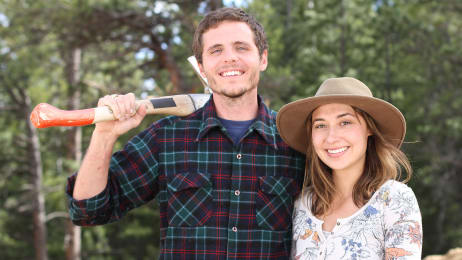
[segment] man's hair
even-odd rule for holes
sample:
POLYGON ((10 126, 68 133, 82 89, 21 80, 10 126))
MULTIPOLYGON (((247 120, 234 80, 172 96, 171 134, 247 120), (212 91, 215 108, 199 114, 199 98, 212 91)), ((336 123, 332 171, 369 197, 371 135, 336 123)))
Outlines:
MULTIPOLYGON (((409 160, 401 150, 385 139, 385 138, 378 128, 373 118, 365 112, 357 108, 353 107, 357 116, 363 117, 367 127, 372 134, 368 139, 364 169, 362 174, 354 186, 353 191, 353 200, 356 206, 360 207, 367 203, 374 193, 388 180, 392 179, 397 180, 401 179, 401 174, 403 170, 408 174, 403 181, 405 184, 411 178, 412 170, 409 160)), ((314 216, 321 217, 328 212, 333 201, 336 190, 333 179, 332 170, 320 160, 315 151, 312 141, 312 115, 310 115, 306 125, 309 143, 306 155, 306 167, 305 178, 303 188, 303 196, 306 198, 308 192, 312 193, 311 204, 311 210, 314 216)))
POLYGON ((219 24, 225 21, 243 22, 247 24, 253 32, 254 36, 254 42, 258 49, 260 57, 263 55, 264 50, 268 49, 268 45, 265 33, 263 27, 253 16, 238 8, 222 8, 213 11, 209 13, 202 19, 197 28, 195 32, 192 46, 193 52, 198 62, 198 63, 202 64, 203 45, 202 35, 210 29, 218 27, 219 24))

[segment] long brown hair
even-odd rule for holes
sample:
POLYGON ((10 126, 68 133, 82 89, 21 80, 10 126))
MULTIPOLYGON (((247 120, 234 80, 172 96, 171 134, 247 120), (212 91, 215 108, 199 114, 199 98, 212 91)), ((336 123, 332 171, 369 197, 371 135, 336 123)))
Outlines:
MULTIPOLYGON (((357 108, 353 107, 357 115, 361 116, 365 122, 372 135, 368 137, 365 165, 363 172, 353 188, 353 200, 356 206, 360 207, 367 203, 375 191, 376 191, 389 179, 400 180, 404 171, 408 175, 401 181, 405 183, 410 180, 412 173, 412 169, 409 161, 407 157, 403 152, 388 141, 382 134, 378 128, 373 118, 365 112, 357 108)), ((303 196, 306 197, 309 191, 312 195, 311 204, 311 210, 314 216, 322 216, 328 212, 332 203, 337 190, 334 184, 332 170, 320 160, 314 149, 311 136, 312 132, 312 113, 308 118, 306 125, 309 142, 306 155, 306 163, 305 176, 303 188, 303 196)))

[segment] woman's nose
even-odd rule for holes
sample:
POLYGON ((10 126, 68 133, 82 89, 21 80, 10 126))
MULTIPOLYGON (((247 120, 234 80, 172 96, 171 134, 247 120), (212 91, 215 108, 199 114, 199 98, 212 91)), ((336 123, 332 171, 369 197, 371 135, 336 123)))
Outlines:
POLYGON ((328 132, 327 130, 326 142, 331 143, 333 143, 338 140, 339 135, 338 131, 339 130, 334 127, 329 127, 328 132))

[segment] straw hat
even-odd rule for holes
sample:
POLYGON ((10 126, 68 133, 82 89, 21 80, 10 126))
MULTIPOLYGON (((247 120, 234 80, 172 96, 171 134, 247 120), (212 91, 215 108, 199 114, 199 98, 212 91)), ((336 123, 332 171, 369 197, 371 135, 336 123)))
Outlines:
POLYGON ((406 124, 405 119, 401 112, 393 105, 381 99, 374 98, 369 88, 363 83, 356 79, 348 77, 330 78, 323 82, 319 88, 315 96, 302 99, 292 102, 283 106, 278 113, 276 122, 278 130, 283 140, 290 146, 299 152, 306 153, 308 142, 306 123, 309 115, 318 107, 325 104, 334 103, 338 103, 347 104, 358 108, 368 113, 375 121, 378 128, 387 140, 399 148, 403 142, 406 130, 406 124))

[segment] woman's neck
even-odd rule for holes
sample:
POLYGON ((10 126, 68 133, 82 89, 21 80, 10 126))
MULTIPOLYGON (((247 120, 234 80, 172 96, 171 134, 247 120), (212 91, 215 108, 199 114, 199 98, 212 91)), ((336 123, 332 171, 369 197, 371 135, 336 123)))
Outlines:
POLYGON ((345 198, 351 198, 353 193, 353 190, 355 185, 359 179, 362 173, 360 172, 334 172, 333 174, 333 178, 336 190, 337 191, 335 197, 336 197, 341 200, 345 198))

